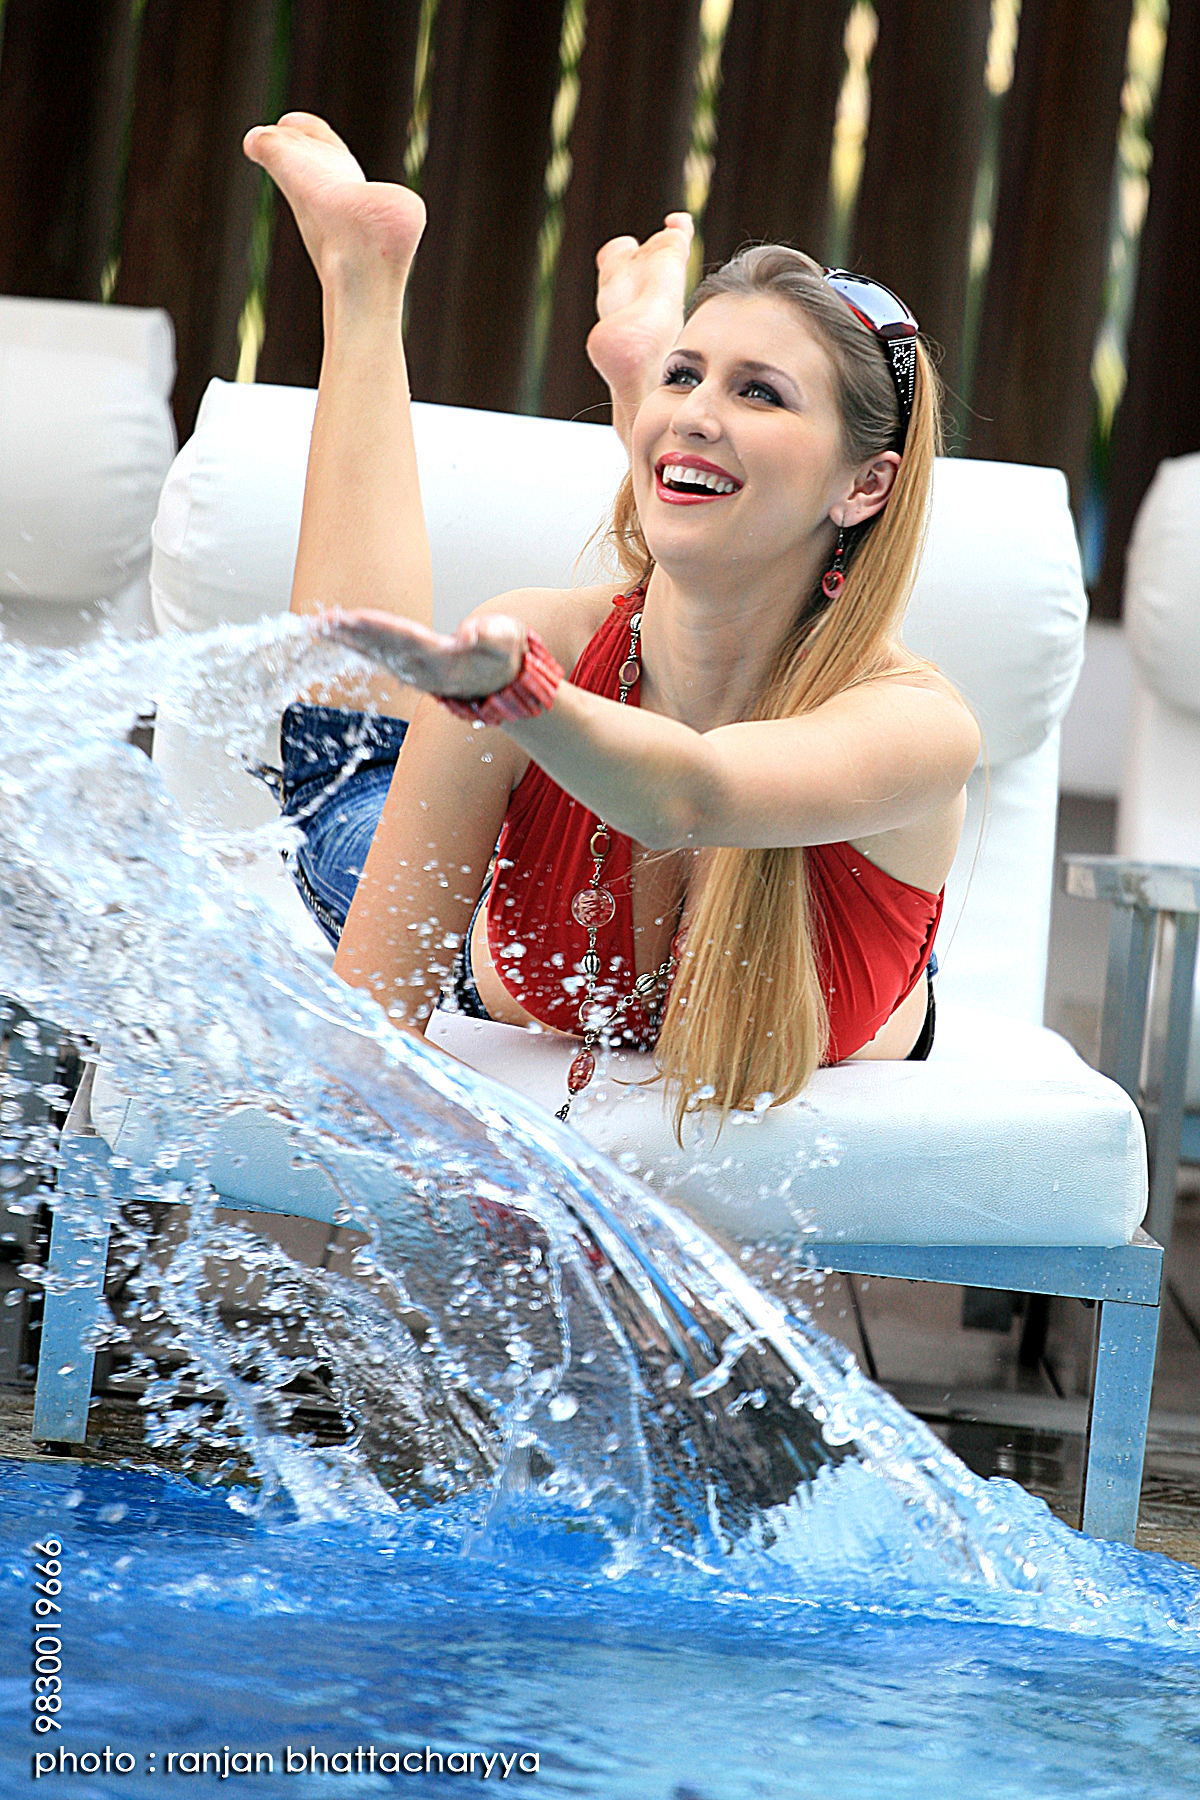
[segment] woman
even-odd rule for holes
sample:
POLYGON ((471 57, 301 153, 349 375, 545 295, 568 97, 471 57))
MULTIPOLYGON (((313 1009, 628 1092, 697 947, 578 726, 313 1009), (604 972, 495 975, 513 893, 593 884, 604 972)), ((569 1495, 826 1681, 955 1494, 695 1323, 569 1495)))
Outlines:
POLYGON ((421 693, 341 937, 334 969, 375 994, 398 1023, 422 1030, 462 952, 457 988, 465 1005, 500 1021, 565 1030, 582 1038, 568 1086, 584 1087, 603 1031, 655 1047, 680 1122, 689 1107, 790 1099, 823 1061, 927 1055, 932 1030, 931 949, 980 741, 974 719, 948 680, 904 650, 897 637, 923 538, 938 427, 935 381, 907 312, 883 288, 824 272, 794 250, 749 251, 702 284, 679 332, 687 228, 679 214, 645 247, 617 239, 601 253, 600 321, 588 346, 613 388, 617 423, 630 428, 631 466, 613 520, 627 588, 512 592, 480 609, 451 640, 432 633, 430 563, 417 480, 400 324, 405 284, 425 219, 417 195, 366 181, 344 144, 318 120, 296 113, 247 135, 246 152, 269 170, 289 200, 323 286, 326 339, 292 603, 377 663, 373 700, 402 715, 421 693), (479 904, 499 835, 495 878, 479 904))

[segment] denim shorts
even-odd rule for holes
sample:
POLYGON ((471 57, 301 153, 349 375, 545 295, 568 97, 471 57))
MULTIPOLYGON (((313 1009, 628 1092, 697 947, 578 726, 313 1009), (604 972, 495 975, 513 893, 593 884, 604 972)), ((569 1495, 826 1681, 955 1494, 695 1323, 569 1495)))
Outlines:
POLYGON ((290 858, 291 871, 300 893, 332 945, 336 948, 385 802, 408 723, 397 718, 298 702, 287 709, 281 723, 282 772, 279 779, 282 814, 303 827, 304 840, 290 858))

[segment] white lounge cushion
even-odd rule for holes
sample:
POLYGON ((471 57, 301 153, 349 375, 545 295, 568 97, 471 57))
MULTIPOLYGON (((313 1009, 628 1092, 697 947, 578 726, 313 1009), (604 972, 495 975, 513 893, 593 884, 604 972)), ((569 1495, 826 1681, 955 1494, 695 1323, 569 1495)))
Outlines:
POLYGON ((162 311, 0 298, 0 604, 5 629, 23 636, 81 635, 67 627, 36 628, 39 618, 116 600, 147 580, 152 519, 175 449, 173 422, 168 402, 174 375, 173 335, 169 317, 162 311))
MULTIPOLYGON (((1136 669, 1128 750, 1117 823, 1117 852, 1138 860, 1200 866, 1200 453, 1161 462, 1139 510, 1126 556, 1125 626, 1136 669)), ((1189 1110, 1200 1110, 1200 975, 1198 971, 1185 1094, 1189 1110)))
POLYGON ((1034 752, 1061 721, 1073 694, 1083 660, 1087 604, 1065 478, 1059 470, 943 457, 936 463, 929 535, 905 622, 904 639, 914 651, 933 660, 950 676, 977 714, 983 733, 985 758, 995 767, 1034 752))
MULTIPOLYGON (((1125 621, 1130 648, 1145 683, 1159 697, 1186 713, 1200 716, 1200 454, 1162 461, 1140 506, 1126 556, 1125 621)), ((1200 784, 1193 784, 1200 809, 1200 784)))
MULTIPOLYGON (((605 514, 626 466, 625 452, 611 428, 417 403, 412 409, 421 485, 433 560, 436 624, 450 630, 481 602, 516 586, 570 586, 576 560, 605 514)), ((220 623, 241 623, 287 610, 298 538, 307 458, 316 398, 314 390, 212 381, 206 391, 193 437, 180 453, 164 489, 155 528, 150 592, 159 630, 204 631, 220 623)))
MULTIPOLYGON (((1145 1139, 1139 1115, 1125 1092, 1090 1068, 1059 1035, 1037 1026, 940 1007, 934 1051, 928 1063, 859 1062, 819 1071, 799 1099, 727 1127, 714 1142, 712 1127, 688 1121, 682 1150, 675 1142, 658 1083, 649 1056, 613 1056, 571 1108, 571 1122, 586 1139, 665 1196, 677 1198, 706 1229, 741 1242, 903 1242, 920 1244, 1113 1245, 1128 1242, 1147 1208, 1145 1139)), ((565 1073, 576 1045, 559 1037, 438 1012, 428 1031, 429 1040, 552 1112, 566 1098, 565 1073)))
MULTIPOLYGON (((820 1071, 797 1101, 727 1125, 715 1142, 712 1124, 687 1123, 683 1150, 675 1142, 657 1083, 648 1056, 612 1057, 572 1107, 571 1124, 590 1142, 726 1242, 798 1248, 814 1242, 1112 1246, 1130 1241, 1148 1202, 1141 1118, 1123 1091, 1087 1067, 1063 1039, 1045 1029, 942 1009, 934 1053, 927 1064, 863 1062, 820 1071)), ((325 1176, 311 1164, 296 1171, 287 1120, 257 1107, 234 1109, 219 1132, 208 1176, 226 1201, 255 1210, 293 1209, 309 1218, 333 1218, 337 1195, 325 1176)), ((576 1046, 560 1037, 439 1012, 428 1039, 551 1113, 565 1098, 565 1071, 576 1046)), ((92 1096, 92 1120, 114 1149, 144 1167, 158 1150, 148 1107, 115 1089, 100 1069, 92 1096)))
MULTIPOLYGON (((973 776, 960 854, 950 878, 939 952, 949 999, 1041 1022, 1053 867, 1058 729, 1081 665, 1086 604, 1064 478, 1054 470, 942 459, 936 467, 932 527, 906 624, 906 640, 955 679, 981 718, 989 764, 973 776), (986 794, 991 821, 980 838, 986 794)), ((569 585, 579 552, 605 512, 626 465, 624 451, 608 427, 417 405, 414 427, 433 557, 436 620, 448 628, 483 599, 517 585, 569 585)), ((193 439, 181 451, 166 484, 155 526, 151 581, 155 617, 161 629, 199 630, 282 611, 288 605, 315 397, 311 390, 212 382, 207 390, 193 439)), ((183 796, 188 774, 181 762, 171 776, 172 790, 183 796)))

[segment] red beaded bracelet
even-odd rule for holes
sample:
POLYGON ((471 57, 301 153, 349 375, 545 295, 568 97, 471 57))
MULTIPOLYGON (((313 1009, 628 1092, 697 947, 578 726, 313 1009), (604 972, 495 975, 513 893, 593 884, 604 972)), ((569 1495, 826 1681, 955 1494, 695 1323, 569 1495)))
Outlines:
POLYGON ((564 678, 564 671, 538 634, 530 628, 522 662, 516 676, 508 685, 488 696, 476 699, 467 699, 445 695, 435 696, 455 717, 492 726, 534 717, 550 709, 559 685, 564 678))

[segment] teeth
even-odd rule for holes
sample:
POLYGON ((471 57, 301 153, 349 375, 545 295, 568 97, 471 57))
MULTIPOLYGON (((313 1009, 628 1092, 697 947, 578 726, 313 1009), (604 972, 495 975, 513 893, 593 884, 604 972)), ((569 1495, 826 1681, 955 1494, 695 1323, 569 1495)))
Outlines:
POLYGON ((664 465, 662 472, 662 480, 675 484, 707 488, 717 494, 726 494, 736 491, 737 484, 731 480, 709 471, 702 470, 689 465, 664 465))

